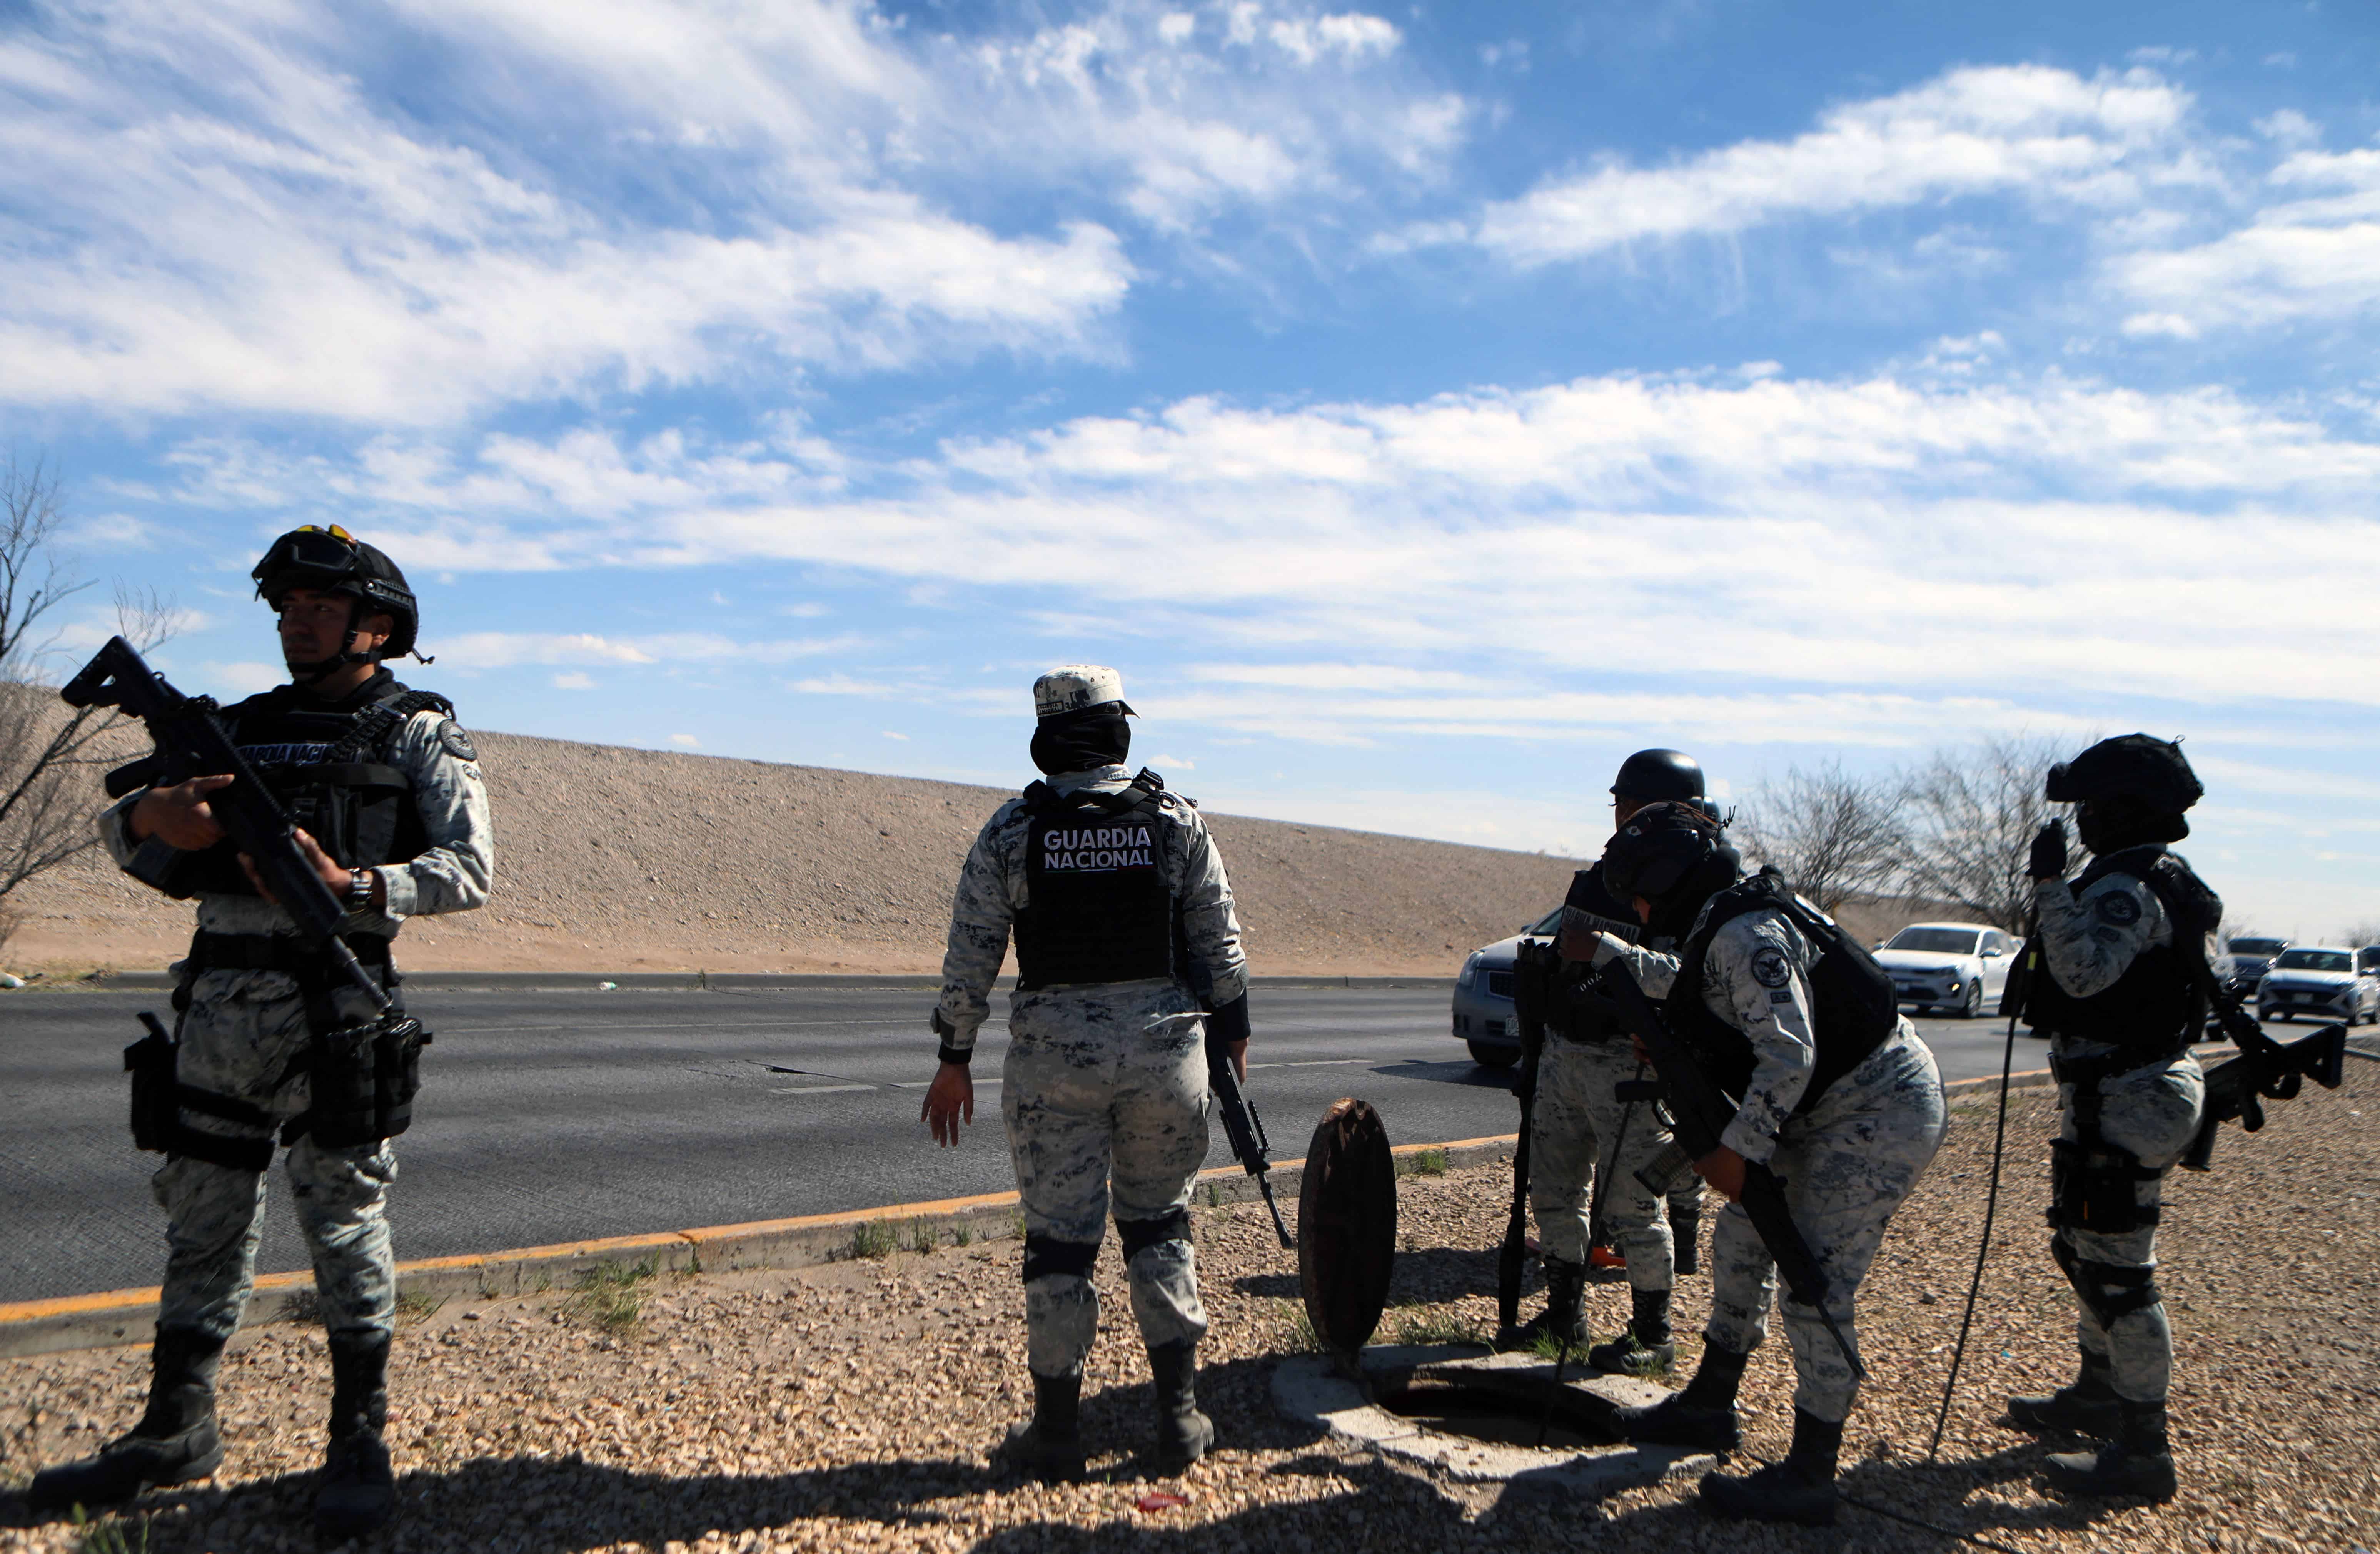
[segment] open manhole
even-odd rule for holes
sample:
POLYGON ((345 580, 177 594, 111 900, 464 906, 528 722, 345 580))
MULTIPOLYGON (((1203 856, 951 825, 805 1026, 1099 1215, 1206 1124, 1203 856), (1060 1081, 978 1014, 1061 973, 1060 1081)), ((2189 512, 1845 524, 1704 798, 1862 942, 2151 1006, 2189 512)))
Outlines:
POLYGON ((1620 1444, 1620 1438, 1600 1424, 1609 1406, 1591 1407, 1584 1398, 1572 1399, 1552 1394, 1534 1402, 1511 1390, 1417 1377, 1409 1386, 1375 1394, 1375 1405, 1424 1429, 1499 1445, 1565 1451, 1584 1451, 1620 1444))
POLYGON ((1639 1378, 1599 1375, 1573 1363, 1557 1381, 1553 1364, 1524 1354, 1490 1354, 1476 1346, 1367 1346, 1353 1354, 1307 1354, 1285 1357, 1273 1373, 1273 1398, 1283 1414, 1339 1439, 1461 1481, 1505 1484, 1508 1491, 1591 1499, 1712 1465, 1709 1456, 1681 1449, 1619 1442, 1607 1426, 1615 1408, 1656 1402, 1667 1390, 1639 1378))

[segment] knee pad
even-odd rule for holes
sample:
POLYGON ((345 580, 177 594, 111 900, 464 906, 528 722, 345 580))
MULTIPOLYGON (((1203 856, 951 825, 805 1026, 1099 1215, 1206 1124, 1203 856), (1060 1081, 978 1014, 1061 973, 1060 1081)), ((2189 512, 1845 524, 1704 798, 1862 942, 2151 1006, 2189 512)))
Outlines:
POLYGON ((1066 1241, 1037 1232, 1028 1232, 1026 1238, 1022 1279, 1027 1284, 1047 1276, 1065 1276, 1087 1279, 1096 1260, 1099 1244, 1066 1241))
POLYGON ((2053 1256, 2079 1297, 2104 1330, 2121 1317, 2158 1304, 2163 1299, 2152 1269, 2104 1263, 2083 1258, 2062 1236, 2052 1238, 2053 1256))
POLYGON ((2053 1141, 2051 1204, 2047 1215, 2053 1228, 2083 1230, 2103 1234, 2118 1234, 2156 1225, 2160 1209, 2137 1203, 2138 1183, 2161 1179, 2163 1172, 2142 1168, 2136 1154, 2102 1141, 2093 1144, 2057 1139, 2053 1141))
POLYGON ((1129 1220, 1119 1218, 1116 1222, 1126 1265, 1143 1250, 1168 1242, 1188 1243, 1191 1239, 1190 1219, 1186 1209, 1178 1207, 1154 1218, 1129 1220))

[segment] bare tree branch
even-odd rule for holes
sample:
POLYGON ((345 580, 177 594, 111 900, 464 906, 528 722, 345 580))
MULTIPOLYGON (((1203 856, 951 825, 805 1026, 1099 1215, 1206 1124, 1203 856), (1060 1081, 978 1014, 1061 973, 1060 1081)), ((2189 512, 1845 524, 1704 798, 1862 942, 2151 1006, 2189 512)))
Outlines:
MULTIPOLYGON (((46 682, 56 637, 36 634, 57 605, 90 586, 73 573, 61 554, 59 533, 64 516, 60 480, 46 458, 36 458, 29 468, 12 454, 0 470, 0 904, 19 886, 97 844, 91 821, 98 796, 92 769, 114 746, 126 722, 114 710, 67 709, 46 682)), ((152 591, 118 589, 115 598, 118 630, 145 650, 169 637, 175 613, 169 601, 152 591)))
POLYGON ((1755 790, 1735 827, 1759 859, 1780 869, 1801 893, 1832 915, 1847 898, 1886 886, 1898 872, 1905 848, 1902 809, 1907 798, 1899 776, 1863 778, 1848 775, 1838 759, 1809 772, 1791 767, 1781 781, 1765 782, 1755 790))
POLYGON ((1907 893, 1954 903, 1982 921, 2022 934, 2033 897, 2026 868, 2030 840, 2042 823, 2058 812, 2043 795, 2048 765, 2071 753, 2067 742, 2030 736, 1997 736, 1967 748, 1940 750, 1905 780, 1903 800, 1906 823, 1897 872, 1907 893))

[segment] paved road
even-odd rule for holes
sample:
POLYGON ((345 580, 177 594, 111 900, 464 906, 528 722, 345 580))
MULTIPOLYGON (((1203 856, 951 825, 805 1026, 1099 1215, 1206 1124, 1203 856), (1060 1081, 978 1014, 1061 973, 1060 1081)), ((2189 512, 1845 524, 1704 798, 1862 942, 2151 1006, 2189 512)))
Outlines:
MULTIPOLYGON (((996 1107, 1006 1012, 996 1008, 977 1062, 978 1121, 959 1149, 932 1148, 917 1116, 933 1061, 923 990, 416 992, 408 1001, 436 1031, 416 1125, 398 1146, 403 1172, 393 1200, 399 1257, 414 1258, 854 1208, 1013 1189, 996 1107)), ((164 1005, 157 991, 0 994, 0 1302, 154 1284, 162 1273, 162 1218, 145 1181, 160 1159, 130 1148, 119 1050, 138 1034, 133 1013, 164 1005)), ((1283 1157, 1302 1156, 1311 1122, 1336 1098, 1354 1093, 1376 1104, 1400 1143, 1508 1134, 1515 1124, 1508 1076, 1476 1069, 1449 1035, 1443 989, 1259 989, 1254 997, 1258 1044, 1249 1087, 1283 1157)), ((1998 1072, 2000 1039, 1989 1022, 1924 1022, 1949 1077, 1998 1072)), ((306 1266, 282 1179, 274 1181, 261 1267, 270 1272, 306 1266)), ((2037 1048, 2021 1038, 2019 1067, 2039 1066, 2037 1048)), ((1230 1163, 1219 1128, 1211 1164, 1230 1163)))

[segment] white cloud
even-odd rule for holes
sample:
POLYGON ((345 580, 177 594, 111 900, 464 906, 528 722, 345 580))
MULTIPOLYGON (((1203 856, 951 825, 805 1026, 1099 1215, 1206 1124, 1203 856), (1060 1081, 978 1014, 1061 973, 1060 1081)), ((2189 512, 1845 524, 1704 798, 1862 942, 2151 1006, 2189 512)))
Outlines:
POLYGON ((668 736, 670 744, 687 749, 698 748, 699 741, 695 735, 685 733, 674 733, 668 736))
POLYGON ((880 731, 884 738, 900 742, 907 742, 910 736, 906 734, 889 730, 880 731))
MULTIPOLYGON (((528 665, 603 663, 634 666, 729 661, 770 664, 849 650, 863 640, 855 637, 746 641, 710 633, 671 633, 625 637, 584 634, 541 634, 481 631, 443 637, 434 643, 441 654, 452 654, 456 664, 477 670, 528 665)), ((565 688, 586 688, 584 674, 558 675, 553 683, 565 688)))
POLYGON ((747 374, 902 368, 986 353, 1113 358, 1107 324, 1137 273, 1114 225, 1135 220, 1184 232, 1232 208, 1355 200, 1366 179, 1431 174, 1461 135, 1461 105, 1384 68, 1396 29, 1374 17, 1248 6, 1275 42, 1255 62, 1121 0, 1062 25, 996 27, 967 40, 889 25, 867 6, 816 0, 756 10, 601 0, 564 7, 502 0, 463 9, 407 2, 370 26, 335 8, 258 0, 200 7, 129 0, 0 31, 0 200, 35 219, 0 258, 0 400, 128 414, 234 409, 428 426, 511 403, 725 382, 747 374), (1089 187, 1111 209, 1016 232, 953 212, 963 202, 996 212, 1089 187))
MULTIPOLYGON (((1587 378, 1538 389, 1269 410, 1190 398, 1139 418, 1081 418, 1019 438, 949 443, 938 460, 847 471, 835 491, 787 501, 767 469, 695 444, 600 452, 652 481, 653 504, 591 516, 519 487, 515 506, 477 505, 469 527, 448 523, 453 500, 410 474, 378 499, 350 468, 390 545, 460 568, 811 563, 946 593, 995 589, 1022 620, 1075 607, 1052 578, 1099 576, 1109 606, 1100 624, 1204 646, 1171 710, 1223 722, 1280 718, 1338 740, 1390 729, 1534 739, 1632 722, 1879 745, 2033 722, 2076 697, 2334 702, 2361 709, 2380 699, 2362 666, 2380 652, 2380 554, 2366 541, 2380 443, 2354 431, 2206 389, 2155 394, 2044 377, 1799 380, 1752 370, 1706 376, 1587 378), (1578 676, 1691 681, 1695 692, 1585 693, 1578 676)), ((699 634, 559 641, 492 635, 452 644, 460 658, 637 662, 822 652, 831 638, 777 647, 699 634)), ((923 695, 840 674, 795 682, 808 695, 923 695)), ((312 465, 260 471, 260 483, 299 491, 312 465)), ((455 457, 438 479, 466 487, 484 479, 474 460, 455 457)))
POLYGON ((1902 93, 1840 106, 1822 115, 1816 128, 1789 141, 1746 140, 1656 168, 1613 162, 1579 175, 1548 181, 1521 199, 1489 206, 1475 228, 1475 241, 1518 264, 1532 265, 1585 257, 1641 242, 1739 233, 1758 225, 1807 216, 1840 216, 1980 194, 2001 193, 2091 207, 2128 205, 2151 183, 2188 176, 2173 160, 2171 141, 2189 106, 2189 95, 2145 68, 2088 79, 2046 66, 1962 67, 1902 93))
POLYGON ((2303 148, 2289 152, 2265 178, 2262 199, 2250 222, 2208 241, 2183 247, 2156 246, 2112 261, 2111 284, 2129 301, 2195 332, 2214 328, 2266 327, 2304 320, 2342 320, 2380 314, 2380 146, 2335 154, 2303 148))
POLYGON ((555 688, 569 690, 584 690, 595 688, 596 683, 590 675, 577 671, 554 674, 551 681, 555 688))

